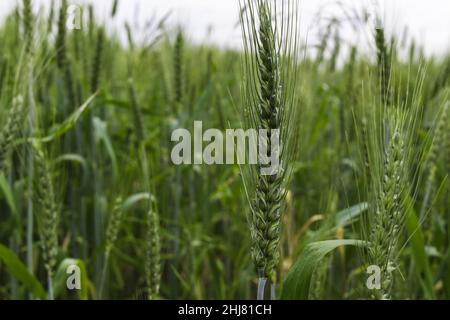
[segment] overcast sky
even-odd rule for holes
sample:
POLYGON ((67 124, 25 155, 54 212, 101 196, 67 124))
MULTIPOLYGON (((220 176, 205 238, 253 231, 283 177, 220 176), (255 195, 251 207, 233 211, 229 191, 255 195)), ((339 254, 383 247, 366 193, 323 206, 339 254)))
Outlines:
MULTIPOLYGON (((181 24, 185 29, 190 39, 197 42, 208 41, 222 46, 239 47, 241 42, 240 31, 236 26, 238 19, 238 0, 120 0, 119 11, 114 23, 107 22, 118 30, 122 30, 123 22, 127 21, 142 24, 156 14, 159 18, 170 11, 169 25, 181 24)), ((450 0, 339 0, 348 9, 364 6, 373 12, 377 10, 383 14, 388 33, 401 34, 406 26, 409 34, 425 46, 425 53, 439 55, 450 48, 450 0)), ((314 19, 320 11, 325 18, 335 14, 342 18, 344 13, 335 0, 300 0, 302 20, 302 34, 304 38, 308 37, 308 43, 314 45, 317 41, 317 35, 321 25, 314 19)), ((68 3, 93 3, 96 9, 98 19, 104 21, 109 18, 109 14, 111 10, 112 0, 90 0, 73 1, 69 0, 68 3)), ((0 0, 0 19, 20 1, 16 0, 0 0)), ((340 37, 352 44, 362 41, 355 34, 345 28, 340 37)), ((35 8, 48 5, 51 0, 34 0, 35 8)))

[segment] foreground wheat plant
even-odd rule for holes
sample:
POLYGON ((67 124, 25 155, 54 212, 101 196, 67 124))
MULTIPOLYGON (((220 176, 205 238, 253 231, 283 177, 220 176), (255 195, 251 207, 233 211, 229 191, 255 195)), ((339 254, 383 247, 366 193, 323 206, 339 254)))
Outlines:
POLYGON ((245 57, 243 63, 245 78, 242 90, 245 107, 244 121, 247 128, 266 129, 269 137, 263 140, 268 152, 272 151, 270 137, 279 129, 280 146, 277 150, 281 164, 279 170, 268 175, 261 175, 261 165, 242 170, 244 182, 251 208, 249 222, 252 241, 252 254, 259 278, 257 299, 264 299, 266 280, 270 282, 270 298, 275 299, 275 286, 277 282, 277 273, 279 262, 280 221, 289 175, 289 166, 295 151, 298 125, 296 121, 297 110, 296 106, 297 98, 295 93, 297 76, 297 71, 298 5, 296 1, 287 1, 250 0, 241 2, 241 22, 244 41, 245 57))

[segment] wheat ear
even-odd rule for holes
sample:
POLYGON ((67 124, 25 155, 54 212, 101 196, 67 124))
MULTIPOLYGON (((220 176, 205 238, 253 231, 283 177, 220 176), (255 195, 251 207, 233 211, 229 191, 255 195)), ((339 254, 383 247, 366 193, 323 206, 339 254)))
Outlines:
POLYGON ((20 95, 13 100, 12 106, 7 117, 6 123, 3 127, 0 132, 0 173, 4 172, 6 168, 6 164, 7 158, 9 154, 13 149, 14 145, 14 140, 18 138, 20 134, 22 128, 25 115, 23 105, 23 99, 20 95))
POLYGON ((105 287, 106 276, 108 271, 109 259, 113 248, 117 239, 121 224, 123 215, 123 210, 122 206, 123 202, 121 197, 117 197, 114 202, 114 206, 111 215, 109 219, 107 228, 106 232, 106 236, 105 255, 102 276, 99 289, 99 299, 103 299, 104 285, 105 287))
POLYGON ((53 293, 52 281, 57 258, 58 248, 57 228, 59 217, 59 209, 56 200, 54 186, 52 180, 50 167, 43 151, 39 146, 34 146, 34 157, 37 181, 36 191, 35 195, 39 206, 39 214, 38 219, 42 250, 43 259, 48 278, 48 297, 51 301, 54 298, 53 293))
POLYGON ((275 299, 275 288, 279 259, 279 252, 281 213, 285 198, 285 187, 289 180, 288 170, 296 145, 296 131, 299 123, 292 123, 296 120, 296 87, 298 12, 296 1, 286 1, 278 9, 276 1, 249 0, 241 2, 241 22, 244 39, 245 59, 243 65, 243 70, 246 77, 243 86, 243 100, 245 104, 244 119, 248 128, 267 130, 267 138, 260 137, 268 152, 273 151, 270 137, 278 131, 280 145, 277 150, 281 165, 275 172, 265 176, 261 172, 261 165, 251 167, 248 172, 243 173, 244 183, 249 189, 249 197, 251 209, 249 220, 253 246, 252 251, 253 259, 260 278, 257 299, 263 299, 267 279, 271 284, 271 298, 275 299))

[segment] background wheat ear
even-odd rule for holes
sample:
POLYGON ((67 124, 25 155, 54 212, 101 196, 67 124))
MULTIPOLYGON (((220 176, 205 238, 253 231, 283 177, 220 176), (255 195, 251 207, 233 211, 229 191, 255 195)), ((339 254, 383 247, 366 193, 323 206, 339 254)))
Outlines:
MULTIPOLYGON (((381 271, 381 288, 377 290, 371 290, 368 294, 368 298, 381 299, 391 299, 396 277, 399 271, 399 255, 404 245, 403 233, 407 217, 417 195, 420 168, 423 166, 425 155, 425 145, 416 142, 422 111, 422 99, 420 94, 424 76, 424 70, 419 70, 413 96, 409 99, 402 100, 398 98, 390 104, 378 95, 369 90, 369 100, 364 105, 362 114, 363 122, 359 122, 359 127, 364 177, 364 192, 369 205, 368 215, 363 218, 362 238, 368 242, 367 250, 363 254, 364 264, 378 266, 381 271)), ((387 91, 395 93, 388 84, 387 91)), ((373 88, 380 88, 374 84, 373 88)))
POLYGON ((59 206, 57 205, 54 185, 52 179, 52 170, 48 160, 42 147, 34 144, 33 149, 35 166, 36 190, 34 195, 38 204, 37 217, 39 231, 41 240, 42 254, 44 265, 47 273, 48 283, 48 298, 52 300, 54 298, 53 293, 53 279, 55 268, 57 262, 58 246, 58 236, 59 206))
POLYGON ((444 163, 449 160, 446 156, 446 151, 448 155, 449 125, 449 113, 450 103, 447 99, 447 93, 444 98, 444 102, 440 116, 436 124, 436 128, 434 134, 434 138, 425 165, 425 172, 426 176, 424 192, 420 213, 420 217, 424 222, 424 224, 428 226, 431 222, 426 217, 427 213, 430 208, 430 205, 433 192, 436 190, 437 178, 440 160, 441 157, 444 163))
POLYGON ((280 145, 277 151, 281 165, 278 171, 269 175, 262 174, 261 165, 244 168, 242 173, 245 187, 248 192, 251 211, 249 218, 249 226, 252 239, 252 256, 260 279, 257 294, 258 299, 263 299, 267 279, 271 285, 271 298, 275 299, 275 287, 279 262, 279 251, 281 220, 281 214, 285 200, 285 188, 289 181, 289 168, 295 152, 298 127, 296 85, 297 76, 298 6, 297 1, 286 1, 280 5, 275 1, 249 1, 240 1, 241 11, 241 23, 244 42, 245 57, 243 63, 245 81, 242 86, 244 109, 244 121, 247 128, 268 130, 268 137, 259 137, 267 148, 268 153, 273 152, 270 136, 279 129, 280 145))
POLYGON ((385 32, 384 28, 379 24, 375 29, 375 41, 377 52, 377 68, 378 78, 380 89, 380 93, 383 104, 391 104, 391 87, 390 83, 391 79, 391 53, 388 48, 385 37, 385 32))
POLYGON ((146 253, 145 268, 147 289, 148 299, 157 299, 159 295, 161 276, 161 258, 160 253, 161 249, 159 227, 159 217, 157 212, 155 208, 150 208, 147 214, 147 231, 146 238, 147 248, 146 253))
POLYGON ((133 80, 129 78, 128 83, 129 103, 132 110, 135 134, 138 140, 138 151, 140 166, 143 178, 143 184, 150 197, 148 204, 148 208, 146 216, 146 230, 145 241, 146 245, 145 268, 145 275, 147 298, 151 300, 159 297, 160 284, 161 280, 161 257, 160 228, 159 215, 153 194, 153 187, 151 184, 151 164, 147 156, 146 143, 146 134, 141 111, 133 80))
POLYGON ((30 0, 23 0, 22 16, 23 22, 24 32, 25 52, 26 56, 27 56, 31 55, 34 30, 34 17, 32 9, 32 1, 30 0))
POLYGON ((56 37, 55 45, 56 53, 56 63, 59 69, 63 69, 66 63, 66 56, 67 52, 66 43, 66 32, 67 10, 67 0, 62 0, 58 18, 58 29, 56 37))
POLYGON ((19 139, 23 125, 25 115, 23 105, 23 99, 21 95, 13 99, 12 106, 7 116, 6 122, 2 128, 0 132, 0 174, 5 172, 6 165, 7 159, 14 146, 14 140, 19 139))
POLYGON ((97 32, 96 44, 95 48, 95 52, 92 63, 91 72, 91 91, 92 93, 96 92, 99 86, 101 75, 103 59, 104 39, 104 32, 103 28, 99 28, 97 32))
POLYGON ((183 32, 178 28, 174 45, 173 61, 174 65, 173 75, 174 85, 174 110, 176 113, 183 112, 182 107, 184 96, 184 69, 183 65, 184 53, 184 39, 183 32))
POLYGON ((123 200, 120 196, 115 199, 111 214, 109 218, 108 225, 106 230, 106 234, 105 255, 101 281, 98 295, 99 299, 102 299, 104 295, 105 283, 108 271, 109 263, 110 256, 116 242, 120 229, 123 217, 123 200))
POLYGON ((119 0, 114 0, 113 3, 111 10, 111 16, 112 18, 116 16, 114 15, 116 15, 119 4, 119 0))

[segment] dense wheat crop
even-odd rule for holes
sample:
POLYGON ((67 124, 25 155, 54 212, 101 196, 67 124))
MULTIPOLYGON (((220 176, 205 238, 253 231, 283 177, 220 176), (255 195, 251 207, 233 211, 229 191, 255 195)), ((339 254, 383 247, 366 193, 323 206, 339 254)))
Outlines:
MULTIPOLYGON (((118 30, 109 27, 125 2, 112 0, 108 17, 98 22, 92 6, 79 7, 81 18, 79 28, 69 28, 67 23, 74 11, 69 0, 53 1, 46 11, 37 11, 32 0, 21 2, 0 24, 0 299, 437 299, 450 299, 450 147, 449 124, 450 57, 428 58, 413 39, 403 39, 383 26, 381 19, 370 25, 366 13, 349 10, 351 23, 365 30, 366 49, 339 36, 347 21, 331 19, 319 25, 319 43, 306 43, 298 24, 302 10, 296 0, 242 0, 236 16, 243 39, 242 51, 192 43, 182 26, 168 27, 165 17, 154 16, 147 24, 144 40, 137 37, 131 20, 118 30), (195 144, 199 138, 193 122, 203 124, 203 149, 214 140, 205 130, 254 129, 269 132, 259 145, 280 156, 279 169, 263 175, 262 164, 240 163, 238 154, 225 164, 219 164, 218 148, 209 162, 195 144), (190 165, 174 162, 175 129, 189 130, 193 138, 189 148, 190 165), (274 147, 271 137, 275 134, 282 146, 274 147)), ((251 158, 252 149, 243 153, 251 158)))

